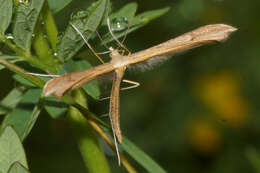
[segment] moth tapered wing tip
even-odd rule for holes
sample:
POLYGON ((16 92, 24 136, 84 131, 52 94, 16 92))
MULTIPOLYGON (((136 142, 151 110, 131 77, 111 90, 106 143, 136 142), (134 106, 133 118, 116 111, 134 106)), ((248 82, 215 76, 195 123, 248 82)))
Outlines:
POLYGON ((223 24, 221 24, 225 26, 225 31, 222 32, 224 32, 223 37, 223 39, 218 41, 222 42, 225 41, 226 41, 230 35, 232 33, 238 30, 239 29, 230 25, 223 24))
POLYGON ((239 29, 235 27, 227 24, 219 23, 221 24, 211 24, 203 26, 205 28, 212 28, 213 30, 217 30, 227 32, 233 32, 239 29))
POLYGON ((224 35, 223 41, 224 41, 228 38, 230 34, 238 30, 239 29, 230 25, 224 24, 222 24, 223 28, 224 32, 223 30, 225 37, 224 35))
MULTIPOLYGON (((120 127, 118 128, 113 130, 117 139, 118 142, 121 143, 122 143, 122 135, 120 127)), ((113 126, 112 127, 113 129, 113 126)))
POLYGON ((54 79, 52 79, 47 82, 45 84, 43 88, 43 96, 47 97, 52 95, 56 97, 58 99, 62 99, 60 98, 64 95, 62 93, 62 95, 58 93, 57 89, 54 88, 56 87, 51 87, 51 84, 54 79))
POLYGON ((117 134, 117 139, 120 144, 122 143, 122 135, 118 136, 117 134))
POLYGON ((214 24, 219 27, 224 28, 227 30, 231 31, 232 32, 237 30, 238 28, 235 27, 227 24, 214 24))
POLYGON ((194 39, 201 42, 207 41, 214 42, 223 42, 227 40, 229 38, 230 34, 239 29, 230 25, 224 24, 209 24, 211 25, 206 25, 201 27, 198 29, 192 32, 193 36, 192 34, 193 39, 194 39))
POLYGON ((238 30, 239 29, 233 26, 227 25, 230 27, 230 31, 233 32, 238 30))
POLYGON ((114 132, 116 137, 119 143, 122 143, 122 134, 120 126, 120 124, 116 125, 115 123, 113 126, 112 124, 112 128, 117 127, 113 130, 114 132))

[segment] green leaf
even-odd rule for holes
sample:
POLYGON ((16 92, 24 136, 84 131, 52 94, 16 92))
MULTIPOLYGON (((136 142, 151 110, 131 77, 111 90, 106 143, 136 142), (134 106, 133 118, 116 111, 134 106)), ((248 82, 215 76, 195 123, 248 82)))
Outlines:
POLYGON ((49 5, 52 12, 55 14, 62 10, 64 8, 70 3, 73 1, 71 0, 48 0, 49 5))
MULTIPOLYGON (((123 150, 127 152, 130 156, 142 166, 150 173, 166 173, 166 171, 157 163, 149 156, 128 139, 124 136, 123 137, 123 141, 120 146, 121 146, 123 150)), ((101 127, 104 131, 112 136, 113 136, 111 129, 107 124, 97 118, 96 119, 100 122, 101 127)), ((82 110, 83 115, 84 114, 84 110, 82 110)), ((81 108, 77 108, 80 110, 81 112, 81 108)))
POLYGON ((62 64, 62 66, 57 73, 58 74, 62 75, 62 74, 74 72, 75 70, 75 64, 73 60, 70 60, 62 64))
POLYGON ((11 165, 15 162, 19 162, 27 168, 29 168, 28 167, 24 150, 20 140, 17 134, 11 126, 7 126, 5 129, 4 128, 0 137, 0 172, 6 173, 11 165))
MULTIPOLYGON (((98 99, 100 96, 100 92, 97 81, 93 81, 89 82, 82 87, 87 94, 88 94, 95 99, 98 99)), ((82 61, 76 61, 76 70, 78 71, 87 69, 92 67, 92 65, 86 61, 84 60, 80 60, 82 61)))
POLYGON ((100 24, 102 20, 106 9, 107 9, 107 5, 109 0, 100 0, 92 4, 92 6, 87 9, 87 11, 89 14, 85 23, 85 25, 86 29, 91 31, 94 32, 98 29, 97 28, 100 24))
POLYGON ((143 24, 145 24, 159 17, 160 17, 169 11, 170 9, 171 8, 167 7, 166 8, 155 10, 148 11, 140 14, 135 17, 133 21, 132 26, 143 24))
POLYGON ((28 2, 20 3, 18 5, 15 19, 13 31, 14 41, 19 47, 28 52, 30 52, 31 42, 31 41, 33 37, 34 29, 38 19, 39 15, 44 3, 44 0, 29 0, 28 2))
POLYGON ((56 119, 60 118, 64 116, 68 109, 68 107, 69 105, 63 102, 58 100, 53 97, 45 97, 43 101, 45 110, 47 111, 52 118, 56 119))
POLYGON ((125 137, 124 136, 123 143, 121 145, 124 150, 134 159, 141 165, 150 173, 166 173, 166 171, 162 168, 156 162, 140 149, 129 140, 125 137))
POLYGON ((3 36, 10 23, 12 18, 13 1, 11 0, 0 0, 0 22, 1 20, 0 25, 0 32, 3 36))
MULTIPOLYGON (((114 34, 116 38, 120 38, 134 31, 147 24, 151 21, 163 15, 168 12, 170 8, 167 7, 162 9, 149 11, 142 13, 134 17, 130 24, 129 29, 127 29, 121 32, 115 32, 112 34, 114 34)), ((111 35, 110 33, 105 34, 105 35, 101 44, 105 44, 114 40, 111 35)))
POLYGON ((25 79, 21 76, 17 74, 15 74, 12 76, 14 80, 15 80, 23 85, 30 87, 34 87, 37 85, 35 85, 29 81, 25 79))
POLYGON ((29 133, 36 121, 41 110, 40 106, 37 104, 39 100, 41 92, 41 89, 29 89, 23 96, 21 100, 15 109, 10 113, 6 116, 2 124, 2 129, 7 126, 10 125, 16 130, 21 140, 23 141, 29 133))
MULTIPOLYGON (((127 18, 128 22, 131 23, 131 22, 134 17, 137 10, 138 5, 136 4, 138 3, 133 2, 131 3, 126 4, 126 5, 116 12, 110 15, 109 18, 112 22, 113 20, 114 19, 118 17, 123 17, 127 18)), ((104 24, 107 25, 107 23, 104 24)))
POLYGON ((1 101, 0 106, 0 114, 5 114, 9 112, 14 109, 20 100, 21 100, 23 93, 22 91, 16 88, 15 88, 11 90, 5 98, 1 101))
POLYGON ((13 163, 15 164, 12 164, 8 172, 9 173, 29 173, 29 170, 24 167, 21 163, 17 162, 13 163))
POLYGON ((259 152, 257 152, 255 148, 250 148, 246 150, 246 155, 248 159, 251 163, 251 165, 255 168, 256 172, 260 172, 260 156, 259 152))
MULTIPOLYGON (((108 164, 102 148, 100 146, 94 130, 90 125, 87 120, 83 115, 87 115, 86 114, 82 114, 76 109, 72 107, 70 107, 70 108, 67 115, 65 120, 69 124, 78 144, 80 152, 81 152, 83 160, 90 173, 110 173, 109 165, 108 164)), ((86 99, 84 93, 79 90, 74 90, 76 91, 72 92, 72 97, 80 104, 84 107, 87 107, 86 103, 86 99)))
MULTIPOLYGON (((94 3, 93 3, 91 7, 90 7, 85 11, 80 11, 73 16, 70 22, 71 23, 77 27, 81 33, 83 33, 86 39, 89 39, 92 33, 96 31, 101 22, 107 6, 107 1, 109 0, 100 0, 94 3)), ((62 61, 66 61, 73 57, 80 49, 85 43, 84 42, 84 41, 79 34, 71 25, 72 24, 68 24, 64 34, 60 40, 60 41, 57 46, 57 57, 62 61)))

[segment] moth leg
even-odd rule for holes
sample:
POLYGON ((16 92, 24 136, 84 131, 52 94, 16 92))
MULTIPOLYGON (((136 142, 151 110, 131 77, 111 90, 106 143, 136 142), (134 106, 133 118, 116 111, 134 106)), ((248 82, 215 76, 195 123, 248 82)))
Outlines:
POLYGON ((109 97, 111 96, 107 97, 99 98, 98 101, 103 101, 111 98, 109 97))
MULTIPOLYGON (((126 90, 135 88, 141 85, 139 84, 141 83, 133 81, 124 79, 125 80, 121 80, 126 83, 133 84, 130 86, 119 89, 122 90, 126 90)), ((105 100, 110 99, 110 97, 105 97, 97 99, 100 101, 104 101, 105 100)))
POLYGON ((47 74, 43 74, 35 73, 27 72, 26 74, 34 76, 43 77, 48 77, 53 78, 58 77, 61 75, 47 74))
POLYGON ((141 83, 133 81, 124 79, 122 81, 126 83, 133 84, 130 86, 119 89, 122 90, 126 90, 135 88, 141 85, 139 84, 141 83))

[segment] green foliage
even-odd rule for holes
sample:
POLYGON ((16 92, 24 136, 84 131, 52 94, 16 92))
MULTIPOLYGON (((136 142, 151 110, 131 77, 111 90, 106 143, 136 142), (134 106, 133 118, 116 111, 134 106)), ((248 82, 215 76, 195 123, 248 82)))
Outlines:
POLYGON ((4 120, 1 125, 2 129, 10 125, 16 130, 21 140, 24 140, 29 133, 38 117, 40 113, 41 109, 39 105, 38 104, 40 96, 41 90, 39 89, 30 89, 24 94, 19 103, 11 112, 6 115, 4 120))
POLYGON ((65 113, 66 113, 69 106, 69 105, 52 97, 48 97, 43 100, 44 107, 49 114, 52 118, 57 119, 63 117, 65 113))
MULTIPOLYGON (((14 63, 22 61, 19 57, 15 56, 10 56, 6 55, 4 56, 0 56, 0 59, 4 59, 8 61, 9 62, 14 63)), ((6 66, 0 65, 0 70, 4 69, 5 67, 6 66)))
MULTIPOLYGON (((93 3, 87 8, 71 15, 70 21, 68 22, 64 33, 57 35, 50 33, 58 33, 50 9, 54 14, 65 8, 72 0, 52 1, 34 0, 13 1, 0 1, 0 42, 6 47, 0 47, 0 69, 6 68, 15 73, 12 76, 18 86, 12 89, 0 102, 0 114, 5 115, 1 125, 2 134, 0 137, 0 172, 5 173, 22 172, 29 172, 23 148, 21 143, 29 135, 43 108, 47 111, 52 118, 57 119, 65 119, 70 126, 74 135, 75 136, 85 164, 88 168, 88 172, 110 172, 110 169, 95 133, 92 127, 87 121, 86 117, 95 121, 98 125, 102 125, 108 132, 110 127, 96 116, 88 110, 87 101, 85 93, 97 100, 100 96, 100 91, 96 81, 90 82, 77 91, 73 98, 65 96, 60 100, 50 97, 45 98, 41 96, 43 86, 46 80, 45 78, 30 75, 26 71, 35 72, 33 71, 59 74, 91 68, 91 64, 85 60, 74 59, 85 43, 77 31, 73 28, 71 24, 75 25, 87 40, 97 38, 96 31, 100 28, 105 26, 107 17, 112 21, 115 19, 125 17, 129 22, 129 29, 114 33, 117 38, 121 37, 143 26, 152 20, 159 17, 167 12, 168 8, 146 12, 135 16, 137 5, 136 3, 129 3, 114 13, 110 14, 111 5, 109 0, 99 0, 93 3), (6 34, 7 31, 12 33, 6 34)), ((162 168, 143 152, 128 140, 122 146, 126 152, 149 172, 165 172, 162 168)), ((105 43, 113 41, 110 34, 106 33, 102 42, 92 46, 95 48, 105 43)), ((133 170, 132 166, 125 166, 128 171, 133 170)))
POLYGON ((15 18, 15 22, 13 27, 13 31, 14 41, 18 47, 19 47, 28 52, 30 51, 31 42, 33 38, 34 30, 35 26, 37 22, 42 8, 44 3, 44 0, 32 0, 34 1, 29 1, 24 3, 20 3, 17 7, 17 12, 15 18))
MULTIPOLYGON (((135 17, 135 13, 137 9, 137 5, 135 3, 131 3, 125 6, 117 12, 114 14, 118 14, 120 15, 111 15, 111 21, 117 17, 117 16, 121 16, 120 13, 123 16, 127 16, 127 18, 129 22, 129 28, 123 31, 118 33, 116 32, 113 34, 117 37, 115 38, 120 38, 142 27, 148 23, 152 20, 157 18, 163 15, 168 12, 170 8, 164 8, 159 10, 155 10, 149 11, 139 14, 136 16, 135 17), (130 14, 129 12, 130 10, 130 14)), ((111 35, 109 32, 106 34, 105 34, 103 39, 102 44, 105 44, 109 42, 113 41, 114 37, 113 39, 111 35)))
POLYGON ((12 1, 1 0, 0 3, 1 4, 0 9, 1 13, 0 15, 0 19, 1 23, 0 24, 0 32, 3 36, 5 32, 9 25, 11 21, 12 15, 12 11, 13 5, 12 1))
POLYGON ((246 155, 249 161, 255 169, 257 173, 258 172, 260 171, 260 157, 259 152, 255 151, 257 150, 253 148, 249 148, 248 150, 247 148, 246 155))
POLYGON ((86 9, 86 11, 79 11, 79 12, 72 15, 69 23, 64 33, 64 34, 60 39, 60 41, 57 46, 57 55, 60 60, 64 62, 70 59, 78 52, 81 47, 85 44, 84 41, 71 25, 72 24, 76 26, 82 34, 83 32, 85 37, 87 39, 90 39, 89 38, 93 32, 95 32, 102 21, 104 12, 107 8, 107 0, 99 0, 86 9))
POLYGON ((27 80, 21 76, 17 74, 15 74, 12 76, 15 81, 19 82, 19 83, 28 87, 35 87, 35 85, 27 80))
POLYGON ((157 163, 149 156, 145 153, 128 139, 125 136, 122 144, 122 148, 134 159, 148 171, 148 172, 153 173, 166 173, 166 171, 161 168, 161 166, 157 163))
POLYGON ((59 1, 53 0, 48 0, 48 2, 50 6, 50 7, 51 10, 54 14, 59 12, 60 11, 69 4, 72 0, 57 0, 59 1))
MULTIPOLYGON (((110 20, 112 20, 119 16, 122 16, 127 18, 130 22, 131 24, 131 22, 134 17, 137 10, 138 5, 136 4, 138 3, 132 2, 134 3, 129 3, 124 6, 116 12, 109 16, 110 20)), ((105 22, 104 25, 107 25, 105 22)))
MULTIPOLYGON (((96 135, 93 129, 87 121, 76 108, 72 107, 70 107, 68 113, 67 117, 66 115, 66 120, 74 133, 75 137, 79 141, 80 141, 79 149, 82 154, 87 156, 83 158, 83 160, 88 167, 89 172, 95 172, 110 173, 110 169, 107 162, 105 157, 96 137, 96 135), (87 133, 83 132, 82 129, 86 129, 87 133), (92 159, 95 158, 97 159, 92 159)), ((75 97, 77 102, 86 107, 86 100, 83 94, 79 91, 75 91, 72 96, 78 96, 76 97, 75 97)))
POLYGON ((1 115, 6 114, 16 107, 17 105, 20 101, 23 95, 23 93, 20 89, 16 88, 13 88, 8 94, 6 97, 1 100, 0 107, 0 113, 1 115))
POLYGON ((12 164, 8 172, 9 173, 29 173, 29 172, 23 165, 18 162, 14 162, 16 163, 12 164))
POLYGON ((2 129, 0 139, 0 172, 5 173, 7 173, 10 168, 15 162, 19 162, 20 163, 27 168, 29 168, 28 167, 24 150, 21 142, 18 136, 11 126, 8 126, 4 129, 2 129))

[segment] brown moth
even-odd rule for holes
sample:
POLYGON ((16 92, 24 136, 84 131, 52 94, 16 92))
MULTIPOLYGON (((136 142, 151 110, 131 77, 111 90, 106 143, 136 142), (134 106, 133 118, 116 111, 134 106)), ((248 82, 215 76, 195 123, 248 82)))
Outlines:
POLYGON ((114 72, 112 88, 110 98, 110 106, 109 115, 111 120, 112 128, 117 138, 120 143, 122 142, 122 138, 119 119, 120 117, 120 104, 119 100, 120 86, 125 71, 129 66, 145 62, 160 60, 162 61, 168 58, 168 56, 174 54, 197 47, 207 44, 218 42, 222 42, 226 40, 232 32, 236 31, 236 28, 225 24, 213 24, 200 27, 192 31, 175 38, 167 41, 158 45, 152 47, 126 56, 120 54, 118 50, 110 48, 111 52, 110 55, 111 61, 83 71, 68 73, 52 79, 45 84, 43 92, 46 97, 52 95, 60 99, 65 93, 69 91, 80 87, 86 83, 102 75, 112 72, 114 72))

